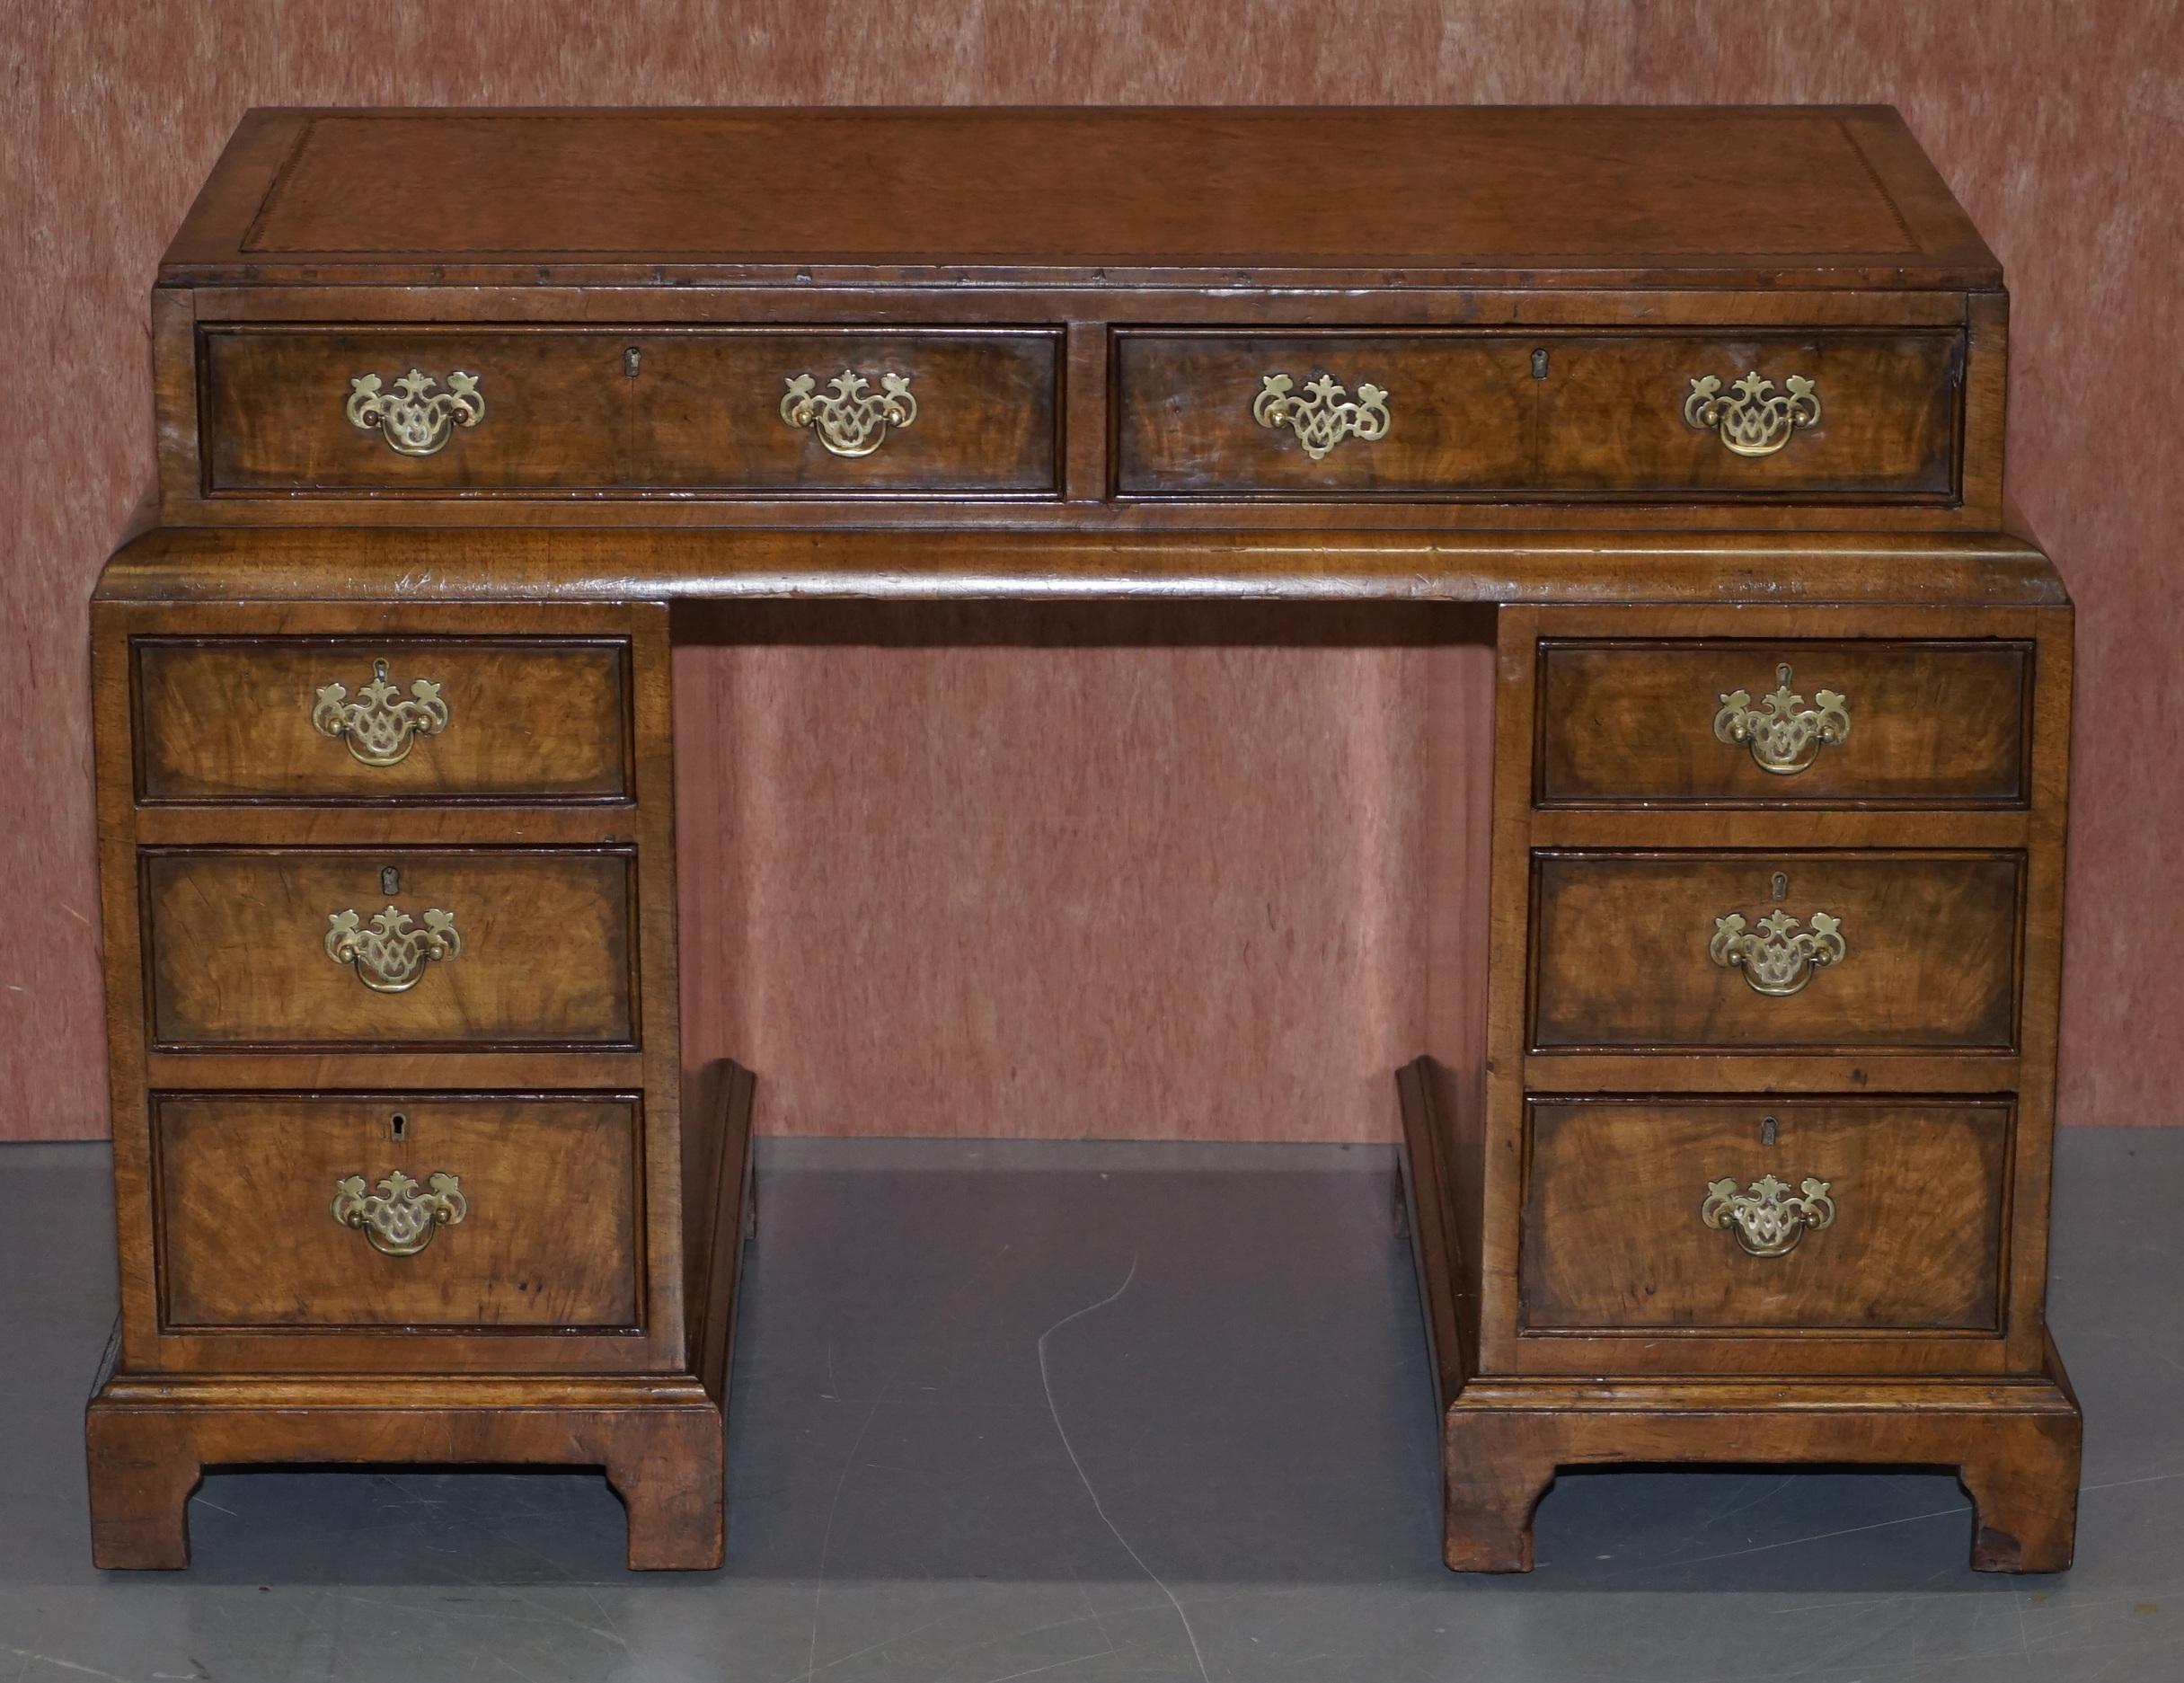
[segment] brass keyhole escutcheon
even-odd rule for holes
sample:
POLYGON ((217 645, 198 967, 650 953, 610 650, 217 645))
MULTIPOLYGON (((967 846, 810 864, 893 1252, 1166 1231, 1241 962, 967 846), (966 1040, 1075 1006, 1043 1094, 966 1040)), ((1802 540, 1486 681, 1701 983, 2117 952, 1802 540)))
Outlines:
POLYGON ((1776 1118, 1770 1115, 1763 1119, 1760 1130, 1760 1142, 1763 1147, 1774 1147, 1778 1142, 1778 1123, 1776 1118))
POLYGON ((1771 878, 1771 890, 1773 901, 1780 902, 1787 899, 1788 886, 1788 879, 1785 873, 1775 872, 1771 878))
POLYGON ((380 874, 380 892, 391 898, 400 893, 401 879, 399 869, 392 865, 382 867, 380 874))

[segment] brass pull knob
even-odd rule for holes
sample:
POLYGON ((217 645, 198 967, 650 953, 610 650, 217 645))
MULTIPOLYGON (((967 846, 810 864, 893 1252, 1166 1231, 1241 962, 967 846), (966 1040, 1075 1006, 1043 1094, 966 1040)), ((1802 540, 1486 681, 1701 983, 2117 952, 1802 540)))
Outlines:
POLYGON ((1751 1183, 1748 1191, 1739 1192, 1735 1177, 1711 1181, 1700 1217, 1706 1227, 1730 1231, 1744 1252, 1757 1257, 1783 1255, 1798 1245, 1807 1231, 1830 1227, 1836 1214, 1828 1182, 1807 1176, 1799 1187, 1801 1196, 1787 1197, 1789 1185, 1770 1174, 1751 1183))
POLYGON ((387 661, 375 660, 372 678, 352 702, 345 686, 337 681, 317 690, 311 722, 323 735, 345 740, 354 758, 370 766, 389 766, 406 757, 417 739, 446 730, 451 715, 437 682, 420 678, 411 683, 409 697, 397 700, 398 686, 389 679, 387 661))
POLYGON ((363 1174, 340 1179, 331 1209, 336 1223, 363 1231, 375 1249, 390 1256, 411 1256, 426 1248, 438 1227, 461 1223, 469 1209, 457 1175, 443 1173, 430 1174, 422 1193, 412 1178, 395 1169, 376 1183, 376 1191, 369 1191, 363 1174))
POLYGON ((1295 381, 1287 373, 1268 373, 1262 376, 1262 387, 1252 405, 1252 416, 1261 427, 1292 430, 1309 458, 1320 461, 1338 444, 1351 437, 1370 444, 1386 436, 1391 420, 1385 389, 1368 383, 1360 383, 1355 401, 1348 398, 1345 387, 1323 373, 1297 392, 1295 381))
POLYGON ((1804 696, 1791 690, 1791 668, 1784 663, 1777 667, 1778 687, 1756 708, 1748 691, 1739 689, 1719 695, 1720 705, 1713 722, 1713 733, 1723 744, 1747 747, 1755 764, 1769 773, 1792 775, 1808 767, 1823 746, 1842 743, 1852 731, 1847 700, 1841 693, 1825 689, 1816 691, 1816 705, 1808 706, 1804 696))
POLYGON ((463 945, 452 913, 435 908, 423 912, 423 928, 413 926, 411 916, 392 903, 365 924, 355 909, 331 914, 324 946, 332 961, 353 967, 362 984, 378 993, 402 993, 417 985, 429 964, 458 956, 463 945))
POLYGON ((434 454, 445 447, 455 427, 473 427, 484 417, 485 402, 478 388, 479 376, 459 371, 448 374, 446 391, 432 391, 436 378, 415 368, 395 380, 393 394, 384 393, 379 375, 368 374, 353 377, 346 411, 350 423, 363 430, 378 431, 391 448, 402 456, 420 456, 434 454))
POLYGON ((1776 394, 1772 380, 1764 379, 1754 371, 1732 384, 1730 395, 1722 395, 1722 380, 1711 375, 1693 377, 1682 412, 1686 424, 1697 430, 1714 431, 1727 449, 1741 456, 1764 456, 1782 449, 1796 430, 1817 425, 1822 409, 1814 379, 1796 375, 1786 376, 1786 394, 1776 394))
POLYGON ((828 382, 827 393, 817 393, 815 377, 808 373, 787 378, 779 413, 790 427, 811 430, 827 451, 841 457, 860 457, 871 454, 885 442, 890 429, 907 429, 915 423, 918 403, 909 389, 912 376, 889 372, 880 374, 880 391, 872 393, 866 376, 846 368, 828 382))
POLYGON ((1717 966, 1740 970, 1752 990, 1771 997, 1785 997, 1803 990, 1814 970, 1842 961, 1847 952, 1837 918, 1823 912, 1814 912, 1806 929, 1785 912, 1776 911, 1761 919, 1755 930, 1741 914, 1732 912, 1717 917, 1708 953, 1717 966))

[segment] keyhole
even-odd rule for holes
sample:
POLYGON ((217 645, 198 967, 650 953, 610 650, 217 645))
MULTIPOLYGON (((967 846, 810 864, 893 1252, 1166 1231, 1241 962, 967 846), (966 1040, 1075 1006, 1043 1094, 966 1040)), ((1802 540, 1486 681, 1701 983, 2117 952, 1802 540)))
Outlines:
POLYGON ((1760 1142, 1763 1147, 1773 1147, 1778 1143, 1778 1120, 1771 1115, 1763 1119, 1760 1132, 1760 1142))
POLYGON ((1533 350, 1530 359, 1532 377, 1537 380, 1544 380, 1549 375, 1549 352, 1545 348, 1533 350))
POLYGON ((1780 664, 1777 669, 1778 683, 1784 689, 1789 688, 1793 669, 1788 664, 1780 664))
POLYGON ((385 865, 380 873, 381 892, 391 899, 399 894, 401 887, 400 871, 393 865, 385 865))
POLYGON ((401 1112, 393 1112, 389 1118, 390 1136, 393 1142, 400 1143, 404 1139, 408 1122, 407 1114, 401 1112))
POLYGON ((623 359, 623 369, 626 377, 634 378, 638 376, 640 371, 641 354, 639 348, 632 346, 625 349, 623 359))
POLYGON ((1780 872, 1773 873, 1771 884, 1772 899, 1778 903, 1786 899, 1788 883, 1786 873, 1780 872))

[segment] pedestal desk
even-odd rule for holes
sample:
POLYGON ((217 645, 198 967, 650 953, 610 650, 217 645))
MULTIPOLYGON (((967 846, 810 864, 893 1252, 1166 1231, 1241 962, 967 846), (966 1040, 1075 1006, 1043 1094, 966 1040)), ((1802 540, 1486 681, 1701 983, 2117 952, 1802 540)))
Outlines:
POLYGON ((1959 1469, 1977 1506, 1975 1564, 2049 1571, 2071 1558, 2080 1419, 2043 1321, 2071 687, 2071 607, 2048 561, 2005 523, 2002 483, 2008 311, 1999 266, 1892 111, 1888 110, 255 112, 243 123, 164 259, 153 296, 157 497, 103 573, 92 616, 122 1309, 117 1347, 87 1416, 95 1558, 111 1567, 183 1565, 185 1501, 203 1466, 279 1461, 598 1465, 627 1503, 632 1566, 710 1567, 722 1559, 722 1439, 754 1077, 726 1061, 686 1070, 679 1034, 669 649, 701 614, 715 636, 764 603, 1137 601, 1382 606, 1426 647, 1426 1040, 1391 1088, 1445 1430, 1447 1562, 1471 1571, 1527 1567, 1532 1510, 1559 1466, 1621 1461, 1941 1463, 1959 1469))

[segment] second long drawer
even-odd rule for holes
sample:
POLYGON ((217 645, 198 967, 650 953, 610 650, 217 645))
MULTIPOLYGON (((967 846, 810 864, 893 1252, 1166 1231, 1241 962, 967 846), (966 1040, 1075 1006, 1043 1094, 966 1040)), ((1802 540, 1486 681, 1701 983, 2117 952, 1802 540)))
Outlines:
POLYGON ((1751 1049, 2010 1051, 2016 1046, 2022 855, 2014 852, 1543 853, 1534 856, 1531 1045, 1538 1050, 1751 1049))
POLYGON ((147 851, 142 857, 149 1012, 153 1043, 164 1049, 341 1045, 508 1046, 633 1049, 638 1043, 634 849, 607 848, 344 850, 199 849, 147 851))

